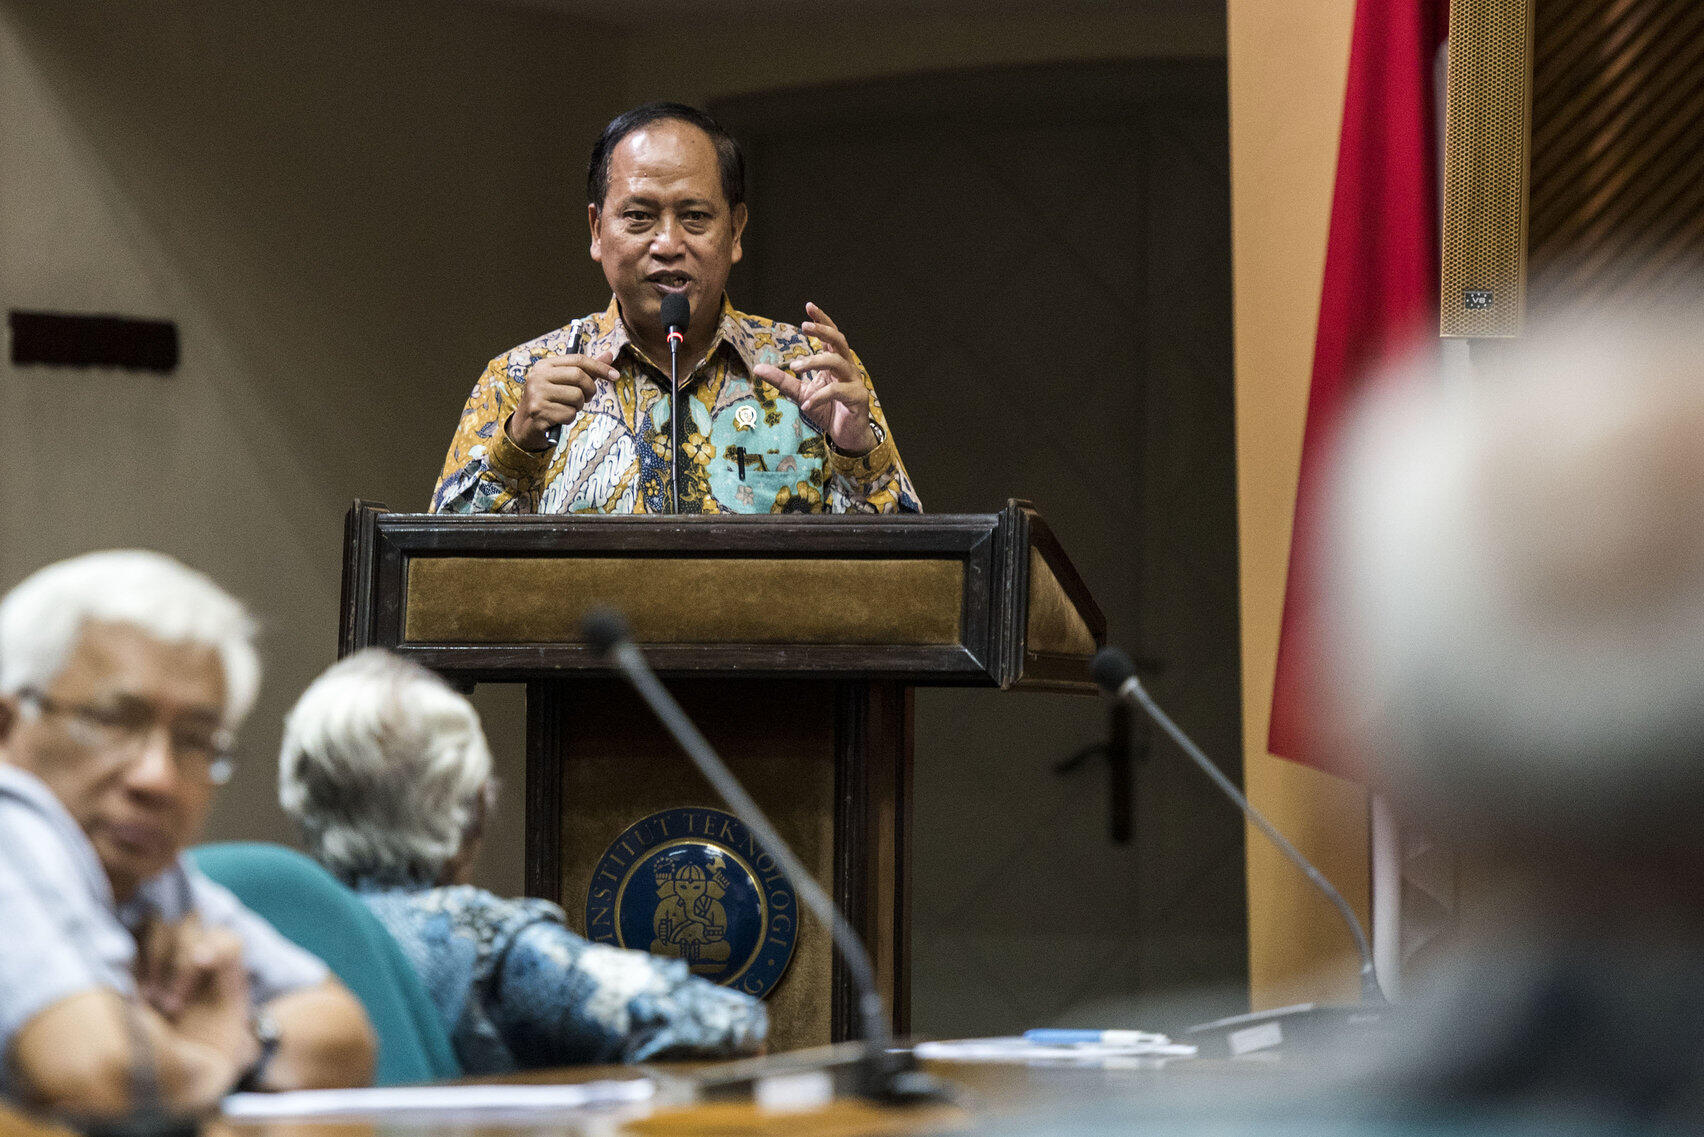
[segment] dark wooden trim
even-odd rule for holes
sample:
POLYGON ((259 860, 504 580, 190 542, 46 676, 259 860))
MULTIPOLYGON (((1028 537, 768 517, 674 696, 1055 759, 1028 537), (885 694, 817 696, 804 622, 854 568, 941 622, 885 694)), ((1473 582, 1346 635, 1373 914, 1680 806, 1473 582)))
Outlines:
POLYGON ((1000 515, 907 515, 875 518, 859 515, 616 515, 608 516, 387 514, 382 516, 382 529, 414 554, 494 556, 651 553, 702 556, 742 556, 758 553, 881 557, 966 552, 996 525, 1000 515))
POLYGON ((998 552, 994 558, 1001 580, 994 598, 997 668, 1001 689, 1021 688, 1092 694, 1097 690, 1087 673, 1087 658, 1029 652, 1027 638, 1031 581, 1030 549, 1038 551, 1085 622, 1098 647, 1106 643, 1106 619, 1051 529, 1029 503, 1015 499, 1009 502, 997 531, 998 552))
POLYGON ((998 628, 992 615, 992 598, 996 586, 999 525, 982 534, 965 554, 960 623, 960 638, 967 652, 975 660, 978 672, 993 675, 997 683, 998 628))
POLYGON ((355 625, 355 606, 358 598, 366 594, 359 582, 362 565, 366 559, 359 539, 361 502, 357 500, 346 513, 344 524, 344 538, 340 596, 337 657, 341 659, 354 651, 355 625))
POLYGON ((561 903, 562 758, 565 748, 569 697, 568 684, 560 681, 540 680, 527 683, 526 698, 527 724, 525 810, 525 890, 527 895, 561 903))
MULTIPOLYGON (((910 1029, 909 917, 910 893, 910 821, 912 765, 912 706, 910 686, 892 682, 848 682, 835 685, 835 855, 834 900, 869 950, 880 982, 885 966, 889 971, 889 1027, 899 1034, 910 1029), (884 888, 878 873, 884 854, 891 859, 895 878, 884 888), (883 804, 892 805, 892 830, 883 827, 883 804)), ((837 951, 833 970, 831 1036, 835 1042, 856 1036, 857 1002, 848 971, 837 951)))
POLYGON ((894 811, 894 862, 896 869, 894 888, 894 968, 892 1013, 894 1034, 904 1036, 910 1033, 911 999, 911 908, 912 886, 911 866, 914 751, 914 692, 912 687, 895 684, 890 689, 896 705, 899 752, 897 756, 894 811))
MULTIPOLYGON (((839 678, 889 678, 934 685, 987 685, 989 681, 983 660, 961 645, 935 647, 864 645, 645 644, 642 649, 653 668, 666 677, 773 678, 821 676, 839 678)), ((425 645, 390 645, 396 652, 446 675, 471 675, 485 682, 517 681, 565 674, 601 677, 616 675, 594 648, 583 644, 425 645)))
POLYGON ((386 511, 382 504, 356 499, 346 514, 343 570, 339 611, 340 617, 338 657, 342 658, 371 643, 370 611, 374 592, 372 577, 373 551, 377 517, 386 511))
POLYGON ((1023 677, 1012 689, 1026 691, 1037 691, 1089 695, 1097 695, 1101 692, 1090 676, 1089 662, 1078 656, 1053 655, 1038 653, 1026 653, 1023 677))
POLYGON ((1001 514, 998 570, 1000 583, 996 596, 996 634, 999 645, 997 671, 999 686, 1008 689, 1022 677, 1027 628, 1029 585, 1029 522, 1032 514, 1028 503, 1013 499, 1001 514))
MULTIPOLYGON (((867 946, 871 943, 871 916, 868 893, 870 882, 869 867, 871 860, 869 812, 870 740, 870 684, 863 682, 836 683, 834 697, 834 877, 832 895, 841 912, 867 946)), ((841 952, 835 950, 832 981, 831 1040, 838 1042, 854 1036, 858 1026, 856 997, 841 952)))
POLYGON ((898 683, 880 682, 871 684, 869 720, 869 776, 867 780, 867 817, 871 839, 871 856, 868 863, 869 941, 880 971, 885 968, 891 1027, 897 1035, 909 1030, 909 817, 911 786, 910 688, 898 683))
POLYGON ((373 543, 373 576, 376 593, 371 619, 374 642, 390 648, 402 643, 402 614, 406 599, 406 570, 407 560, 412 551, 399 539, 395 529, 385 524, 385 518, 379 518, 373 543))
POLYGON ((1063 589, 1084 620, 1098 647, 1106 645, 1106 626, 1105 616, 1047 522, 1030 507, 1027 512, 1031 543, 1041 554, 1063 589))

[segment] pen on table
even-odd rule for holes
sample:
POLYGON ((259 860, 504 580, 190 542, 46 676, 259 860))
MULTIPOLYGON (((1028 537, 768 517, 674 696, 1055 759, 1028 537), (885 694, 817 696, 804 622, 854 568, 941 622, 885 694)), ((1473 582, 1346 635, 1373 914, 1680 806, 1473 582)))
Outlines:
POLYGON ((1130 1030, 1100 1030, 1040 1028, 1024 1031, 1023 1040, 1039 1045, 1072 1045, 1091 1044, 1114 1045, 1132 1045, 1162 1043, 1169 1040, 1155 1033, 1130 1030))

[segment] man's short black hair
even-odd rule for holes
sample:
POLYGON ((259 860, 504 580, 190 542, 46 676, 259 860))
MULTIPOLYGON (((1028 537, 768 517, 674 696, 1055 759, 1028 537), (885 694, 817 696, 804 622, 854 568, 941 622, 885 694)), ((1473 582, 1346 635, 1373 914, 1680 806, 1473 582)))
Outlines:
POLYGON ((711 139, 716 151, 723 192, 730 209, 744 202, 745 186, 745 160, 739 145, 729 133, 707 113, 687 105, 674 102, 652 102, 623 113, 607 125, 594 147, 588 167, 587 183, 589 203, 601 208, 607 195, 609 168, 612 151, 628 135, 654 122, 665 120, 678 120, 699 128, 711 139))

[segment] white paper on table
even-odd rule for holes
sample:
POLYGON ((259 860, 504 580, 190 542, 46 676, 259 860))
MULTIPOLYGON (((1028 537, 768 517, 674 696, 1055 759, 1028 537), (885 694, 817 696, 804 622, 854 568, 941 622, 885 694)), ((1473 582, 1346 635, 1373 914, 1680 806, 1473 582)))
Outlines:
POLYGON ((556 1085, 498 1084, 404 1086, 335 1090, 314 1090, 273 1093, 235 1093, 224 1098, 220 1107, 225 1118, 260 1119, 414 1113, 512 1111, 559 1111, 649 1101, 657 1090, 651 1079, 637 1078, 556 1085))
POLYGON ((1067 1044, 1039 1044, 1019 1036, 921 1042, 914 1047, 915 1057, 925 1060, 994 1063, 1034 1063, 1107 1064, 1122 1059, 1195 1057, 1197 1049, 1194 1045, 1173 1043, 1163 1035, 1155 1035, 1141 1041, 1116 1043, 1094 1042, 1067 1044))

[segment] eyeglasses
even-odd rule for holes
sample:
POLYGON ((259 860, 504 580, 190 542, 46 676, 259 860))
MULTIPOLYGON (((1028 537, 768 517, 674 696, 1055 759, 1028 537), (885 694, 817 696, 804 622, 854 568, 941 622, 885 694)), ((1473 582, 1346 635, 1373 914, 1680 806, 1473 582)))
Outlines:
POLYGON ((143 753, 156 728, 166 729, 172 758, 180 776, 215 786, 227 784, 235 770, 234 739, 230 730, 211 726, 162 722, 159 709, 139 700, 113 709, 53 700, 38 690, 23 689, 16 694, 19 700, 36 708, 41 714, 62 717, 68 733, 78 744, 90 750, 108 753, 132 761, 143 753))

